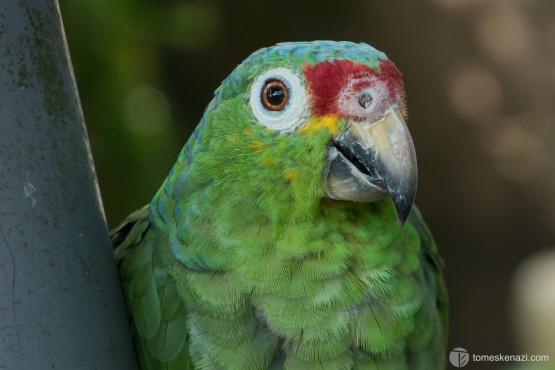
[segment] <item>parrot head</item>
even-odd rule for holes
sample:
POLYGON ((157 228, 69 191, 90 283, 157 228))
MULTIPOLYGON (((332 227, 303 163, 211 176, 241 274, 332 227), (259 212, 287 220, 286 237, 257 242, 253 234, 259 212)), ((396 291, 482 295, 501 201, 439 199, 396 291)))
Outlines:
POLYGON ((326 198, 337 200, 360 202, 374 202, 389 197, 393 202, 399 227, 403 225, 411 209, 417 186, 417 166, 414 146, 404 119, 405 107, 403 86, 400 72, 384 54, 364 43, 316 41, 309 42, 282 43, 272 47, 258 50, 237 67, 215 92, 215 97, 207 108, 201 125, 203 145, 197 145, 200 168, 213 170, 208 174, 212 182, 232 184, 226 191, 253 197, 255 202, 262 207, 282 208, 287 214, 286 200, 299 203, 307 207, 326 198))

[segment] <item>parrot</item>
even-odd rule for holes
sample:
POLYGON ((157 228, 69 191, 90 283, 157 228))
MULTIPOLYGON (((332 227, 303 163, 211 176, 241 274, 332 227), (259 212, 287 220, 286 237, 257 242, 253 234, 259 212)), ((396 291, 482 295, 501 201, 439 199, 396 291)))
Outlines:
POLYGON ((445 368, 447 328, 447 294, 438 249, 418 209, 413 205, 417 186, 417 163, 413 141, 406 124, 407 110, 401 73, 385 54, 367 44, 342 41, 283 42, 254 52, 221 83, 166 178, 149 204, 133 213, 110 233, 138 360, 142 369, 441 369, 445 368))

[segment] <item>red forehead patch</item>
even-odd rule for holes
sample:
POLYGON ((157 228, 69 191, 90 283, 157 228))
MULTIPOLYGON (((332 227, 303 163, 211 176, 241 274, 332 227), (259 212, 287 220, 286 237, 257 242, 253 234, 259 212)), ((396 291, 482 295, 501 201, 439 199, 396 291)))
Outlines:
POLYGON ((392 98, 398 95, 403 99, 405 95, 400 72, 391 61, 387 60, 380 62, 379 67, 381 74, 372 68, 349 60, 338 60, 333 62, 327 61, 311 66, 304 64, 303 69, 311 95, 311 101, 314 115, 323 116, 328 114, 337 113, 337 102, 339 94, 350 79, 372 76, 376 77, 386 85, 392 98))

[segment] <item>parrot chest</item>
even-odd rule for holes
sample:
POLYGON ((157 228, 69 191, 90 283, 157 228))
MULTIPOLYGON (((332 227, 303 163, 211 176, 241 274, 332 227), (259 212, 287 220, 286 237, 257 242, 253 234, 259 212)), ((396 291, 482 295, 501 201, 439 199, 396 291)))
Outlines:
POLYGON ((200 356, 207 351, 229 355, 238 361, 240 356, 261 364, 276 361, 290 368, 300 368, 313 361, 337 361, 344 364, 403 356, 408 340, 415 328, 416 316, 422 306, 425 284, 420 265, 420 247, 418 235, 409 225, 399 230, 387 217, 377 217, 366 208, 359 213, 343 209, 323 211, 321 217, 309 223, 295 225, 275 238, 268 226, 253 224, 244 230, 236 228, 222 237, 215 231, 206 243, 181 252, 175 257, 197 268, 183 269, 173 273, 184 301, 189 313, 191 352, 200 356), (209 269, 219 264, 226 268, 209 269))

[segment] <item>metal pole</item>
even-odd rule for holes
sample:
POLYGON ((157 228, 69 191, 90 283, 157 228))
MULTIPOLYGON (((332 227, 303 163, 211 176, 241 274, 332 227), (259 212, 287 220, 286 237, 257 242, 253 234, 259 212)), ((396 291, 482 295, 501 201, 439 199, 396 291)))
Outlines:
POLYGON ((57 1, 53 0, 0 0, 0 369, 136 369, 136 362, 114 262, 90 149, 57 1))

